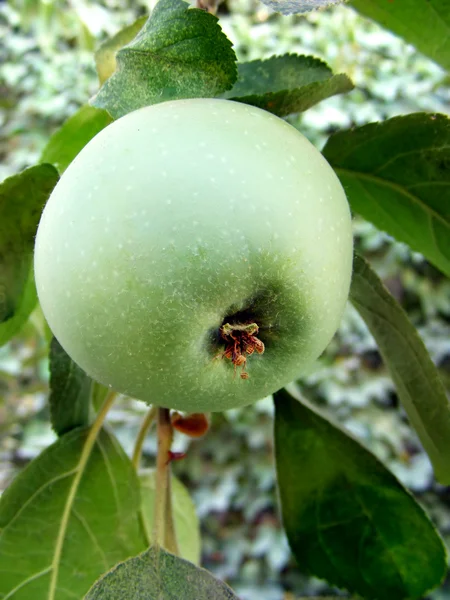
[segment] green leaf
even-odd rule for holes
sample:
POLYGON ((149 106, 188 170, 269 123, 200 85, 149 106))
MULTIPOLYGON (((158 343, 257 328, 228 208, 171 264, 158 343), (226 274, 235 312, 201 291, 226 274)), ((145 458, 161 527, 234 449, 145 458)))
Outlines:
POLYGON ((24 470, 0 498, 0 598, 13 598, 17 600, 70 600, 83 597, 95 580, 103 573, 119 562, 142 551, 146 546, 137 515, 140 504, 138 480, 129 460, 114 437, 106 431, 101 432, 90 452, 87 442, 90 429, 69 432, 47 449, 24 470), (87 459, 87 464, 83 465, 83 459, 87 459))
POLYGON ((280 117, 304 111, 320 101, 333 95, 350 91, 354 86, 346 75, 333 75, 331 69, 322 61, 313 57, 290 54, 272 57, 266 60, 257 60, 238 64, 238 78, 232 89, 225 93, 222 97, 250 104, 271 112, 280 117))
POLYGON ((114 600, 130 598, 137 600, 239 600, 230 588, 207 571, 196 566, 163 550, 151 548, 144 553, 118 565, 96 583, 86 596, 85 600, 114 600))
POLYGON ((146 16, 140 17, 130 25, 125 27, 112 37, 101 44, 95 53, 95 59, 98 76, 101 86, 116 70, 116 54, 118 50, 133 40, 142 28, 147 20, 146 16))
MULTIPOLYGON (((195 564, 199 564, 201 556, 201 549, 200 526, 195 507, 193 502, 187 489, 176 477, 172 476, 171 482, 173 515, 176 534, 179 549, 181 557, 195 564)), ((152 536, 156 482, 154 470, 147 470, 140 475, 143 522, 149 540, 152 536)))
POLYGON ((49 400, 50 406, 51 422, 54 430, 60 436, 77 427, 89 425, 89 420, 92 380, 68 355, 57 340, 53 338, 50 345, 50 395, 49 400))
POLYGON ((32 268, 32 261, 35 235, 43 208, 58 179, 58 174, 52 165, 44 164, 29 168, 14 176, 7 178, 0 186, 0 344, 4 344, 21 328, 36 304, 36 293, 32 268))
POLYGON ((109 391, 109 388, 105 386, 94 380, 93 381, 91 398, 93 407, 95 411, 99 411, 104 402, 109 391))
POLYGON ((97 109, 89 105, 84 105, 76 112, 53 134, 43 152, 41 158, 41 162, 51 163, 56 167, 61 174, 90 140, 103 129, 112 122, 112 118, 106 111, 97 109))
POLYGON ((450 119, 444 115, 418 113, 364 126, 350 131, 338 133, 330 138, 323 151, 325 157, 336 171, 345 189, 353 211, 360 214, 375 225, 422 254, 431 262, 445 273, 450 276, 450 119))
POLYGON ((423 53, 442 65, 446 70, 450 69, 450 0, 444 0, 362 0, 351 0, 350 4, 363 15, 374 20, 403 38, 423 53))
POLYGON ((291 14, 306 13, 314 10, 321 9, 347 1, 348 0, 262 0, 266 5, 278 12, 285 15, 291 14))
POLYGON ((375 339, 381 354, 390 372, 400 399, 411 423, 418 435, 424 448, 432 461, 437 479, 443 484, 450 485, 450 405, 440 376, 416 330, 401 307, 384 286, 376 274, 362 257, 356 256, 354 261, 350 300, 361 315, 375 339))
POLYGON ((139 108, 169 100, 198 97, 215 97, 230 88, 236 79, 236 59, 230 42, 220 28, 216 17, 200 9, 190 8, 188 4, 181 0, 159 0, 149 19, 135 39, 117 52, 116 57, 118 67, 116 72, 108 79, 92 101, 94 106, 106 109, 115 119, 139 108))
POLYGON ((417 600, 441 582, 446 573, 446 557, 443 543, 423 510, 387 469, 369 452, 307 403, 297 401, 285 389, 275 394, 275 450, 278 482, 284 525, 291 548, 302 570, 367 599, 406 600, 417 600))
MULTIPOLYGON (((22 327, 28 319, 31 313, 35 307, 37 302, 37 296, 34 277, 34 272, 32 266, 30 266, 29 274, 21 295, 16 304, 14 315, 6 321, 0 324, 0 347, 7 342, 20 331, 22 327)), ((0 306, 2 301, 0 291, 0 306)))

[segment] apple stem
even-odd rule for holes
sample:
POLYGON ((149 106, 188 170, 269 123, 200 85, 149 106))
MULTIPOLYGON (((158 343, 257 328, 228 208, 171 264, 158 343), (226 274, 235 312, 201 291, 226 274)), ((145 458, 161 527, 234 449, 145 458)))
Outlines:
POLYGON ((156 470, 156 487, 155 504, 153 528, 153 537, 154 544, 163 546, 170 552, 177 555, 179 554, 173 519, 171 485, 171 467, 170 452, 173 436, 173 430, 170 415, 170 410, 165 408, 158 408, 157 413, 158 417, 157 442, 158 449, 157 453, 156 470))

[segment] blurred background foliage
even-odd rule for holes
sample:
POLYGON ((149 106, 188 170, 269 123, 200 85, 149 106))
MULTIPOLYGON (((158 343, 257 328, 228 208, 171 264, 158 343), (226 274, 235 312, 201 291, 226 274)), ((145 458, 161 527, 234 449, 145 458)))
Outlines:
MULTIPOLYGON (((175 439, 175 450, 188 450, 187 458, 175 464, 174 471, 187 485, 193 495, 202 524, 203 565, 230 583, 243 600, 292 600, 299 595, 320 594, 330 591, 323 582, 301 576, 291 558, 277 510, 276 478, 272 456, 272 401, 266 398, 253 406, 213 416, 212 429, 205 439, 191 443, 180 435, 175 439)), ((312 54, 325 59, 336 72, 346 72, 354 81, 357 89, 346 95, 332 98, 290 121, 320 147, 335 130, 416 111, 449 112, 450 84, 444 71, 399 39, 345 7, 303 16, 281 17, 253 0, 230 0, 219 7, 220 24, 232 40, 239 58, 249 60, 287 52, 312 54)), ((101 41, 152 8, 151 2, 124 0, 14 0, 0 5, 0 180, 36 162, 48 138, 98 87, 92 52, 101 41)), ((408 486, 433 517, 446 541, 450 542, 450 490, 434 483, 431 467, 406 419, 371 335, 356 312, 349 306, 336 336, 311 373, 303 381, 305 395, 326 409, 376 454, 408 486)), ((47 343, 43 318, 38 309, 19 336, 0 350, 0 492, 26 463, 56 438, 49 425, 47 400, 48 380, 47 343)), ((420 256, 357 217, 354 222, 356 246, 366 255, 419 330, 446 383, 450 384, 450 282, 420 256)), ((129 453, 146 407, 133 399, 120 398, 108 420, 129 453)), ((151 433, 143 449, 146 467, 154 464, 156 441, 151 433)), ((434 599, 450 598, 450 585, 429 595, 434 599)))

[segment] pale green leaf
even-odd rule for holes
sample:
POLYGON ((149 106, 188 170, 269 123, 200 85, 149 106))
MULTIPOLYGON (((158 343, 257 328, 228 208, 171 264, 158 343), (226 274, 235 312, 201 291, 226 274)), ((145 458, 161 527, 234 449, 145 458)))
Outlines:
POLYGON ((24 469, 0 498, 0 598, 19 600, 70 600, 81 599, 98 577, 120 561, 141 552, 146 546, 138 517, 140 502, 138 481, 130 462, 114 437, 106 431, 101 431, 90 452, 87 443, 90 429, 77 429, 63 436, 24 469))
POLYGON ((285 15, 291 14, 306 13, 318 9, 322 9, 345 2, 347 0, 263 0, 264 3, 274 10, 285 15))
MULTIPOLYGON (((176 477, 172 476, 171 484, 172 498, 172 506, 176 536, 181 557, 195 564, 199 564, 201 556, 201 549, 200 526, 195 507, 187 489, 176 477)), ((155 470, 148 470, 140 474, 143 522, 147 534, 147 538, 151 540, 153 525, 155 493, 156 489, 155 470)))

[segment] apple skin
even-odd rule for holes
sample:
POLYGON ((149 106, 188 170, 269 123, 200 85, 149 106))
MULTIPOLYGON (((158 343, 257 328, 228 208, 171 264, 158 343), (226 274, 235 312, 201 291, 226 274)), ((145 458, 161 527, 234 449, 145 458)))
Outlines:
POLYGON ((40 303, 52 331, 68 354, 93 378, 118 391, 153 404, 190 412, 221 411, 251 403, 272 393, 300 376, 323 351, 337 329, 349 292, 353 252, 350 210, 339 179, 320 153, 291 125, 263 110, 233 101, 213 99, 189 99, 162 103, 137 110, 112 123, 89 142, 64 173, 44 209, 35 245, 35 276, 40 303), (225 346, 218 329, 225 323, 257 323, 265 353, 249 355, 245 367, 247 380, 224 354, 225 346))

